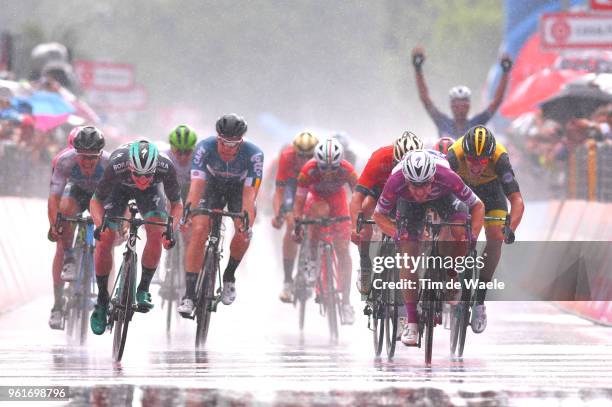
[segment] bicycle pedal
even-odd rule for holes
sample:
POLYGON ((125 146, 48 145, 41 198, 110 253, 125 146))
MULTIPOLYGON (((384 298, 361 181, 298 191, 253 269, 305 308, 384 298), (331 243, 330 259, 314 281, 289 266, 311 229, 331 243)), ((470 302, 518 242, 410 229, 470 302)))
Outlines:
POLYGON ((134 311, 144 313, 148 313, 150 310, 151 309, 143 305, 136 305, 134 311))

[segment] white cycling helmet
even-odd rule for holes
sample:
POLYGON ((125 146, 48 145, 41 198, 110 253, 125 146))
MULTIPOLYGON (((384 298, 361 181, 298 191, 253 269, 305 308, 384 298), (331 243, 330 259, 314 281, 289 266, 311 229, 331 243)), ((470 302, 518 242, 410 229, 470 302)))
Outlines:
POLYGON ((317 162, 317 165, 321 168, 338 167, 343 157, 344 150, 342 145, 336 138, 330 137, 318 143, 314 150, 314 157, 317 162))
POLYGON ((409 131, 405 131, 399 138, 395 140, 394 144, 393 155, 394 162, 399 162, 403 158, 406 153, 410 151, 423 149, 423 143, 421 139, 413 133, 409 131))
POLYGON ((471 95, 471 90, 466 86, 456 86, 452 88, 451 88, 449 92, 449 96, 451 100, 458 99, 470 99, 471 95))
POLYGON ((402 172, 406 180, 415 184, 421 184, 429 182, 434 177, 436 170, 436 164, 428 152, 423 150, 416 150, 407 153, 402 162, 402 172))

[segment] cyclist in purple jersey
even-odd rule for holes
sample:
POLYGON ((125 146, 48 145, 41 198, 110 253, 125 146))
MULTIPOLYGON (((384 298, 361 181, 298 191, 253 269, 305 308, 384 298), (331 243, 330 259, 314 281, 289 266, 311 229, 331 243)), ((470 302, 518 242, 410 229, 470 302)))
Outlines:
MULTIPOLYGON (((384 234, 394 237, 398 245, 398 251, 401 255, 416 256, 420 254, 419 243, 422 238, 424 222, 427 210, 431 208, 436 211, 441 218, 447 221, 460 222, 467 219, 465 205, 470 210, 473 241, 477 237, 483 225, 484 205, 460 177, 449 168, 447 162, 439 155, 432 151, 415 150, 407 154, 389 178, 378 201, 373 218, 384 234), (389 215, 396 208, 397 225, 401 219, 404 227, 398 229, 389 215)), ((418 337, 418 318, 416 308, 417 290, 403 290, 407 313, 407 321, 401 339, 406 346, 416 345, 418 337)), ((416 284, 418 277, 409 265, 400 269, 400 278, 404 281, 411 281, 416 284)), ((465 230, 461 227, 451 227, 448 237, 455 241, 466 241, 465 230)), ((451 246, 453 250, 448 255, 459 256, 466 254, 467 248, 456 244, 451 246)))
POLYGON ((448 136, 457 139, 473 126, 486 124, 491 118, 502 103, 506 87, 509 79, 509 75, 512 65, 512 61, 508 55, 504 54, 500 60, 500 66, 502 70, 502 75, 496 90, 493 100, 484 111, 468 119, 468 114, 470 106, 471 91, 465 86, 457 86, 452 88, 449 93, 452 118, 440 111, 433 103, 430 97, 425 81, 422 67, 425 60, 425 56, 423 48, 417 47, 412 50, 412 59, 415 72, 419 96, 425 108, 437 127, 440 137, 448 136))
POLYGON ((63 234, 59 233, 55 226, 58 211, 67 216, 73 216, 77 213, 88 209, 90 200, 98 183, 101 179, 109 160, 109 153, 102 150, 105 144, 104 136, 101 131, 92 126, 77 128, 73 143, 74 148, 67 149, 61 154, 57 156, 52 173, 48 203, 48 217, 50 225, 49 238, 57 243, 52 267, 54 294, 54 305, 52 309, 49 324, 52 329, 61 329, 63 304, 63 295, 64 281, 70 281, 74 279, 76 274, 76 265, 72 246, 73 232, 73 226, 68 223, 62 225, 63 234))

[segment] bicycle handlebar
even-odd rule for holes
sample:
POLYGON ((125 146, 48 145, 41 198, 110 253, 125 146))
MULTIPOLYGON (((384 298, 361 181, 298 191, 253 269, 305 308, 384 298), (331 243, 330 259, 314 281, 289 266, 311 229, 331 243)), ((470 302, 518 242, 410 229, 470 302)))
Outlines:
POLYGON ((55 228, 58 234, 62 235, 63 231, 62 223, 65 222, 75 223, 89 225, 94 225, 93 219, 89 216, 83 217, 81 212, 73 217, 68 216, 64 216, 61 212, 58 212, 56 217, 55 228))
POLYGON ((250 228, 249 215, 246 210, 241 213, 213 209, 201 208, 191 209, 191 203, 189 203, 184 207, 183 215, 179 223, 182 225, 186 224, 187 220, 191 216, 209 216, 228 217, 234 219, 240 219, 242 224, 242 228, 241 232, 248 232, 250 228))
POLYGON ((94 237, 96 240, 100 240, 100 236, 109 226, 109 221, 122 221, 126 222, 136 229, 143 225, 148 225, 163 226, 167 229, 162 234, 170 243, 169 248, 173 248, 176 242, 173 235, 173 217, 169 216, 166 220, 166 222, 148 221, 143 219, 135 218, 138 211, 137 207, 133 204, 129 204, 129 210, 132 216, 128 218, 121 216, 109 216, 105 213, 102 225, 94 230, 94 237))

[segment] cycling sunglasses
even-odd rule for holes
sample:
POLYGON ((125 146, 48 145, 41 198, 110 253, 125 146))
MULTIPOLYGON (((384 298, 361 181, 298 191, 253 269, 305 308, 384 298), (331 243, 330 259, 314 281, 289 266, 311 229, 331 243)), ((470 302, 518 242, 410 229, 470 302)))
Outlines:
POLYGON ((131 173, 134 178, 136 178, 140 179, 144 178, 148 180, 152 179, 154 177, 155 173, 141 174, 135 173, 137 172, 132 171, 131 173))
POLYGON ((77 150, 77 156, 84 160, 94 160, 98 159, 101 155, 102 152, 101 151, 97 153, 85 152, 78 152, 77 150))
POLYGON ((329 171, 334 170, 339 168, 339 164, 323 164, 317 163, 317 166, 319 170, 324 171, 329 171))
POLYGON ((433 183, 433 179, 432 179, 424 182, 410 182, 411 185, 416 188, 423 188, 433 183))
POLYGON ((190 155, 193 153, 193 150, 176 150, 176 154, 179 155, 185 156, 190 155))
POLYGON ((474 157, 466 156, 467 161, 468 161, 473 164, 479 164, 484 165, 488 164, 488 163, 490 159, 487 157, 480 158, 474 157))
POLYGON ((241 144, 243 140, 242 139, 236 140, 231 140, 224 138, 220 136, 217 136, 217 140, 223 144, 225 146, 229 148, 232 148, 237 146, 241 144))

